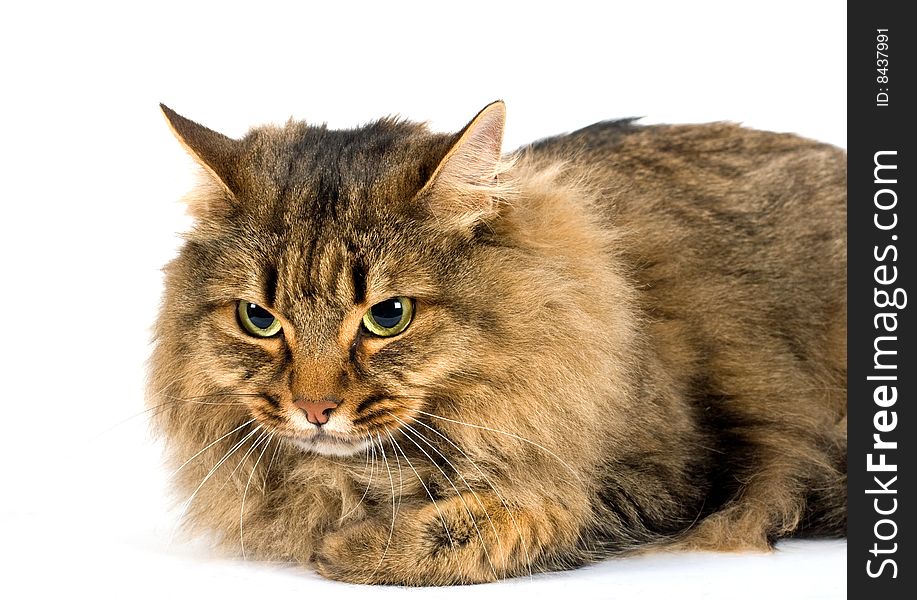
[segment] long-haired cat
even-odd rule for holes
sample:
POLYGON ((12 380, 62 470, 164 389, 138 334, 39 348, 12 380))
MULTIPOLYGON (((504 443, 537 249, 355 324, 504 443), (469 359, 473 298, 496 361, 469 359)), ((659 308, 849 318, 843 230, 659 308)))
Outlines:
POLYGON ((431 133, 424 125, 388 118, 348 131, 296 122, 252 129, 243 139, 230 139, 162 107, 174 133, 207 173, 203 185, 188 200, 195 222, 178 257, 169 264, 151 364, 149 401, 175 470, 185 521, 245 556, 310 564, 327 577, 351 582, 423 585, 472 583, 579 565, 613 555, 650 549, 767 550, 778 537, 846 534, 846 156, 842 150, 789 135, 755 131, 732 125, 640 126, 630 121, 603 122, 502 155, 505 105, 496 101, 456 134, 431 133))

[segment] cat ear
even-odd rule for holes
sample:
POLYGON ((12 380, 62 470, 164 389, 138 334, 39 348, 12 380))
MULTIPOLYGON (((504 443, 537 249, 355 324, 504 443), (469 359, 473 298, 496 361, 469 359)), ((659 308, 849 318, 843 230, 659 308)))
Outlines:
POLYGON ((501 160, 501 150, 505 119, 505 104, 501 101, 495 101, 481 110, 456 137, 457 139, 436 168, 420 194, 428 199, 430 209, 438 219, 466 228, 493 212, 497 201, 506 195, 507 186, 499 181, 499 175, 506 170, 507 164, 501 160))
MULTIPOLYGON (((219 187, 225 200, 231 199, 238 191, 233 175, 235 166, 240 153, 240 142, 203 126, 180 115, 165 105, 159 105, 175 137, 207 173, 215 184, 219 187)), ((211 194, 204 194, 199 198, 195 197, 189 200, 189 207, 192 213, 199 217, 211 212, 220 201, 211 194)))

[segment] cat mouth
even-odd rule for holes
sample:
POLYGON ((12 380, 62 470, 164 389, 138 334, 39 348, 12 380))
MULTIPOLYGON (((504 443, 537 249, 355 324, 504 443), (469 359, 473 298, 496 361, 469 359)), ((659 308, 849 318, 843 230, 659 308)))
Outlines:
POLYGON ((335 456, 340 457, 353 455, 367 448, 370 444, 370 440, 362 437, 343 436, 339 434, 333 434, 320 430, 308 436, 299 436, 291 438, 293 443, 303 450, 327 456, 335 456))

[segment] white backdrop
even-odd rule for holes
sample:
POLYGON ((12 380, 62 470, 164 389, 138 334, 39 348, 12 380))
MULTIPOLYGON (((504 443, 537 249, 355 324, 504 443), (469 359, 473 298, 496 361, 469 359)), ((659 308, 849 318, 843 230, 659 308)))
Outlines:
POLYGON ((364 589, 323 581, 305 570, 214 558, 201 542, 169 541, 174 523, 157 446, 149 440, 143 415, 142 389, 149 334, 161 290, 160 268, 173 254, 187 220, 177 199, 192 185, 193 166, 169 132, 157 108, 158 101, 229 135, 241 135, 253 124, 297 118, 349 127, 392 112, 430 123, 435 130, 457 130, 491 99, 504 98, 508 107, 506 148, 609 118, 644 115, 647 122, 738 121, 757 128, 791 131, 846 147, 846 6, 838 2, 621 2, 504 3, 467 1, 448 5, 425 2, 362 2, 311 7, 302 2, 6 3, 0 12, 0 79, 2 194, 2 330, 3 470, 0 500, 0 596, 13 598, 75 593, 79 597, 261 597, 444 596, 519 597, 574 594, 584 598, 766 598, 837 598, 846 596, 846 542, 787 542, 772 556, 679 555, 611 561, 583 570, 469 589, 437 590, 364 589))

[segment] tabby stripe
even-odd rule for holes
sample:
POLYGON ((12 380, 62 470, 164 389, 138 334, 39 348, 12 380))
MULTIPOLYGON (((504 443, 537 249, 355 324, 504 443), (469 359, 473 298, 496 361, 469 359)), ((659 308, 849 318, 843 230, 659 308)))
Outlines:
POLYGON ((375 425, 387 421, 385 411, 378 411, 373 413, 352 419, 352 424, 356 426, 375 425))
POLYGON ((276 307, 276 296, 278 281, 278 272, 276 266, 271 265, 266 269, 265 290, 265 298, 269 307, 276 307))
POLYGON ((359 403, 355 410, 357 414, 364 412, 367 408, 374 404, 387 398, 388 394, 381 393, 377 393, 369 396, 359 403))
POLYGON ((351 270, 352 282, 354 294, 354 304, 362 304, 366 298, 366 278, 365 271, 361 262, 359 259, 355 259, 351 270))

